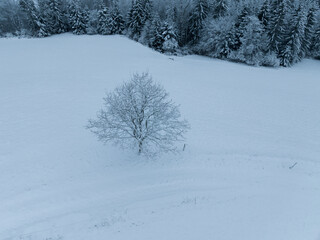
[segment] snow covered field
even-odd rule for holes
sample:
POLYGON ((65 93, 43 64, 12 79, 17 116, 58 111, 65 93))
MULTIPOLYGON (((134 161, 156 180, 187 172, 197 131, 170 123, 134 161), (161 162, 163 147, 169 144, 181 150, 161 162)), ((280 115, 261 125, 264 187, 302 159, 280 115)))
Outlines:
POLYGON ((0 39, 0 240, 143 240, 192 240, 196 239, 241 240, 320 240, 320 61, 306 60, 292 68, 282 69, 256 68, 197 56, 173 57, 162 55, 124 37, 76 36, 67 34, 43 39, 0 39), (192 125, 188 134, 186 151, 179 155, 165 155, 153 160, 140 159, 134 153, 122 151, 110 145, 104 146, 84 127, 102 105, 104 93, 111 90, 129 78, 131 73, 149 70, 155 80, 163 85, 176 103, 181 104, 181 113, 192 125))

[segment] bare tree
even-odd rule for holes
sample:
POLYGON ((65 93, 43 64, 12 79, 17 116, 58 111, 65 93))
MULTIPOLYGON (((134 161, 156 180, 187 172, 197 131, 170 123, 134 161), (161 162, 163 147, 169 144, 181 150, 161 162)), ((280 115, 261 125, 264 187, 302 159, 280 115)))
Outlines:
POLYGON ((176 151, 175 142, 184 140, 184 135, 190 126, 186 120, 180 120, 181 115, 178 106, 173 103, 168 94, 162 86, 153 82, 152 77, 147 73, 133 75, 130 81, 115 89, 115 91, 108 94, 104 99, 104 107, 97 115, 97 119, 93 120, 89 120, 88 129, 95 133, 102 142, 112 142, 125 148, 136 148, 139 154, 144 154, 148 155, 161 152, 176 151))

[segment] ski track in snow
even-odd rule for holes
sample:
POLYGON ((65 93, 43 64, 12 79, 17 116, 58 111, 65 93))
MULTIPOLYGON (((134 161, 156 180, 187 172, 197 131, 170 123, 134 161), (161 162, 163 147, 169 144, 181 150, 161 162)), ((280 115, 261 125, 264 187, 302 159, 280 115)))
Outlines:
POLYGON ((122 36, 74 36, 70 33, 43 39, 0 39, 0 171, 0 239, 17 240, 154 239, 283 240, 320 240, 320 164, 319 160, 320 152, 320 61, 306 60, 292 68, 284 69, 257 68, 198 56, 174 57, 159 54, 122 36), (131 151, 122 151, 110 145, 103 146, 84 127, 102 105, 102 98, 106 91, 110 91, 129 78, 133 72, 149 71, 170 93, 174 101, 181 105, 181 113, 191 123, 191 129, 187 136, 187 150, 178 155, 163 155, 156 159, 140 159, 131 151))

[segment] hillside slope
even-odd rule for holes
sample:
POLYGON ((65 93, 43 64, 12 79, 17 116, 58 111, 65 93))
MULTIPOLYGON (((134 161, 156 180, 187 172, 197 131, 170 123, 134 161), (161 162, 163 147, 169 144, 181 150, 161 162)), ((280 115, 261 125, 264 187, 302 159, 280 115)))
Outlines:
POLYGON ((155 239, 176 240, 207 239, 230 240, 238 239, 253 240, 320 240, 320 159, 320 61, 307 60, 289 69, 256 68, 197 56, 171 57, 160 54, 120 36, 74 36, 66 34, 44 39, 0 39, 0 171, 0 239, 13 240, 59 240, 117 239, 128 240, 155 239), (179 155, 165 155, 153 160, 140 159, 133 152, 120 150, 110 145, 103 146, 84 126, 102 105, 104 93, 111 90, 129 78, 132 73, 148 70, 167 90, 176 103, 181 104, 182 115, 191 123, 191 129, 187 136, 187 150, 179 155))

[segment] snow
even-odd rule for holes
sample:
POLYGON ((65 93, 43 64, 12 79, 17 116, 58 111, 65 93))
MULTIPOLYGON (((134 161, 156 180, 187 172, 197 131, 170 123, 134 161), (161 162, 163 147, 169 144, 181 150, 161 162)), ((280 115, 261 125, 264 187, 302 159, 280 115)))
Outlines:
POLYGON ((320 61, 306 60, 294 67, 276 69, 251 67, 198 56, 172 57, 159 54, 122 36, 74 36, 69 33, 44 39, 0 39, 0 171, 0 239, 13 240, 68 240, 109 239, 116 240, 167 239, 272 240, 320 240, 320 164, 319 160, 320 152, 320 61), (191 128, 188 134, 186 151, 176 155, 165 154, 156 159, 139 158, 134 152, 121 150, 111 145, 103 145, 84 127, 102 105, 102 98, 106 91, 110 91, 129 78, 131 73, 149 70, 155 80, 163 85, 176 103, 181 104, 181 113, 190 122, 191 128))

